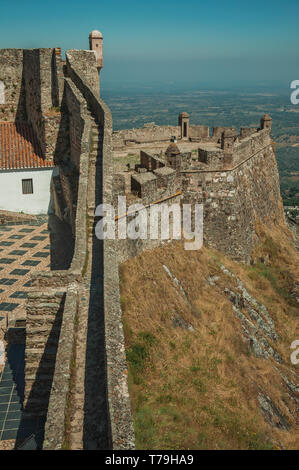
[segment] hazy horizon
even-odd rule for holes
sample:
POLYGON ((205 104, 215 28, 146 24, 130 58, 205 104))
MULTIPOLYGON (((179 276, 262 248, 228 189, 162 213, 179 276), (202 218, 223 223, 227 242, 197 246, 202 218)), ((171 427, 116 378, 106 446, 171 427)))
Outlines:
POLYGON ((252 1, 246 4, 233 0, 229 3, 216 0, 212 3, 190 0, 182 4, 176 0, 142 2, 135 0, 124 2, 120 0, 98 2, 94 0, 84 3, 77 0, 63 2, 52 0, 51 5, 33 0, 26 2, 16 0, 1 5, 0 26, 0 48, 18 48, 61 47, 63 52, 68 49, 88 49, 88 35, 91 30, 99 29, 104 35, 104 67, 102 71, 102 83, 106 88, 134 83, 141 85, 147 83, 168 83, 214 87, 237 86, 249 86, 262 83, 266 86, 289 86, 291 81, 299 78, 299 31, 298 24, 299 2, 292 0, 280 1, 276 0, 252 1))

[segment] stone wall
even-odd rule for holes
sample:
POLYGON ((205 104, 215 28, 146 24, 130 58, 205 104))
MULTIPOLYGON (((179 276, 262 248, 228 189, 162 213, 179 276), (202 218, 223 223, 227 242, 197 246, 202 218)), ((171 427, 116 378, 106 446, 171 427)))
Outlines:
MULTIPOLYGON (((83 125, 83 130, 81 138, 81 152, 79 162, 79 175, 76 204, 81 208, 74 212, 75 221, 74 225, 75 239, 74 254, 70 269, 66 271, 36 272, 31 277, 32 291, 29 296, 27 305, 26 344, 26 362, 25 381, 26 385, 25 404, 25 410, 40 414, 47 414, 46 436, 45 447, 61 448, 65 429, 65 422, 66 404, 69 391, 69 385, 74 337, 74 324, 78 300, 78 292, 87 255, 87 227, 86 223, 89 152, 91 136, 91 129, 88 117, 81 113, 83 125), (42 387, 45 378, 40 375, 46 367, 48 371, 47 386, 45 394, 42 387), (56 301, 56 296, 61 296, 63 302, 56 301), (58 416, 56 412, 57 406, 61 410, 58 416), (35 353, 37 360, 33 361, 35 353)), ((68 83, 70 93, 75 93, 77 102, 81 101, 80 93, 68 83)))
POLYGON ((60 53, 60 49, 50 48, 48 49, 33 49, 29 50, 13 49, 4 49, 0 50, 0 80, 3 81, 5 88, 5 104, 0 105, 0 120, 15 121, 26 121, 31 123, 40 143, 43 154, 46 159, 53 159, 60 126, 60 118, 57 114, 61 104, 63 93, 63 65, 60 53), (56 110, 56 116, 51 116, 51 114, 56 110))
POLYGON ((196 202, 204 204, 204 238, 205 242, 226 253, 236 259, 249 262, 255 239, 255 223, 259 220, 266 224, 273 224, 283 220, 283 217, 279 186, 279 178, 275 154, 271 143, 266 147, 253 154, 230 170, 200 171, 182 171, 183 202, 192 203, 196 202))
POLYGON ((51 389, 57 349, 60 332, 66 292, 64 289, 47 289, 43 292, 37 291, 33 291, 28 294, 26 309, 27 313, 26 318, 26 341, 25 364, 25 376, 26 378, 25 387, 24 409, 28 412, 41 415, 46 413, 51 389))
POLYGON ((113 132, 113 149, 120 148, 125 146, 127 141, 130 141, 140 143, 160 141, 169 141, 172 136, 180 137, 180 133, 181 131, 179 126, 159 126, 154 125, 136 129, 122 130, 113 132))
POLYGON ((214 126, 212 132, 212 140, 216 141, 215 142, 219 141, 220 142, 221 137, 224 131, 229 130, 236 130, 232 127, 228 127, 214 126))
MULTIPOLYGON (((152 239, 150 236, 150 227, 148 223, 147 237, 144 239, 139 238, 135 240, 129 238, 117 240, 117 250, 118 262, 121 263, 133 257, 146 250, 150 250, 164 243, 168 243, 168 240, 163 241, 159 235, 157 239, 152 239)), ((173 204, 181 204, 181 191, 175 191, 170 194, 169 188, 168 188, 165 195, 161 196, 159 200, 155 200, 153 196, 151 199, 147 197, 135 199, 133 204, 142 204, 145 208, 147 221, 150 221, 150 211, 152 206, 154 205, 161 208, 161 203, 169 207, 173 204)), ((137 216, 137 212, 133 215, 127 214, 126 224, 129 224, 137 216)), ((161 216, 159 216, 158 223, 158 234, 160 234, 161 226, 161 216)), ((170 225, 169 223, 170 230, 170 234, 172 234, 172 220, 170 217, 170 225)), ((117 223, 116 228, 117 230, 117 223)))
MULTIPOLYGON (((86 220, 94 216, 95 205, 101 201, 108 203, 113 201, 112 187, 113 177, 112 142, 112 120, 110 112, 106 106, 95 94, 91 85, 94 68, 94 64, 88 69, 79 62, 84 61, 85 53, 80 56, 79 51, 74 54, 72 50, 67 56, 67 72, 73 84, 68 83, 77 99, 77 103, 74 99, 68 101, 74 103, 73 112, 83 117, 77 106, 83 96, 89 109, 102 129, 102 160, 94 159, 93 154, 88 151, 92 147, 91 132, 90 128, 90 139, 86 140, 84 130, 81 142, 80 165, 80 172, 76 218, 76 237, 74 258, 70 271, 79 274, 87 265, 83 260, 82 254, 87 251, 86 242, 88 234, 86 220), (86 71, 89 78, 85 80, 86 71), (100 171, 101 178, 97 176, 100 171)), ((112 449, 125 449, 134 448, 134 435, 127 381, 127 369, 121 315, 117 255, 114 241, 105 240, 103 250, 104 275, 103 282, 106 360, 107 376, 107 391, 109 406, 109 416, 112 449)), ((74 334, 73 323, 75 318, 77 305, 76 298, 76 283, 72 283, 72 292, 66 292, 65 308, 62 320, 62 325, 54 374, 46 425, 44 449, 61 449, 65 438, 65 423, 69 393, 70 369, 73 343, 69 336, 74 334)), ((101 290, 101 283, 99 279, 95 289, 101 290)), ((94 236, 90 233, 93 241, 90 248, 93 253, 94 236)), ((94 258, 94 254, 90 252, 90 257, 94 258)), ((93 334, 97 336, 98 332, 94 330, 93 334)), ((100 257, 95 262, 101 263, 100 257)), ((84 119, 86 126, 88 121, 84 119)))
POLYGON ((4 84, 5 88, 4 92, 5 96, 5 104, 0 103, 0 120, 13 121, 17 116, 19 120, 26 120, 25 96, 22 89, 23 69, 23 49, 0 49, 0 79, 4 84))
MULTIPOLYGON (((169 142, 174 135, 179 140, 181 137, 181 126, 159 126, 152 124, 154 125, 146 125, 142 128, 135 128, 127 130, 122 130, 113 132, 113 148, 116 149, 124 147, 125 145, 130 146, 130 143, 146 143, 166 141, 169 142)), ((193 125, 189 127, 189 137, 194 140, 202 139, 204 140, 209 138, 209 126, 199 126, 193 125)))
MULTIPOLYGON (((204 241, 234 258, 249 262, 255 239, 255 225, 258 220, 266 224, 274 224, 284 219, 279 187, 279 178, 274 149, 269 129, 246 129, 236 138, 229 155, 216 140, 216 136, 221 136, 226 128, 215 128, 214 136, 209 142, 201 143, 198 151, 199 157, 198 161, 192 161, 189 155, 178 155, 171 160, 186 158, 185 163, 177 168, 173 178, 170 173, 164 181, 166 185, 161 192, 163 178, 156 172, 173 171, 169 168, 170 162, 163 161, 166 166, 155 171, 152 162, 155 158, 146 153, 141 151, 141 168, 131 175, 131 191, 139 198, 133 202, 148 204, 181 190, 181 203, 198 204, 203 204, 204 214, 204 241)), ((125 241, 119 240, 119 259, 122 261, 151 246, 146 240, 125 241)), ((116 189, 120 195, 120 186, 116 189)))
POLYGON ((264 129, 252 134, 236 143, 235 143, 234 147, 233 158, 234 164, 247 159, 252 155, 266 147, 270 145, 271 141, 270 132, 266 129, 264 129))
POLYGON ((202 126, 190 125, 189 128, 189 138, 190 136, 191 140, 195 140, 199 139, 202 140, 209 139, 209 127, 207 126, 202 126))

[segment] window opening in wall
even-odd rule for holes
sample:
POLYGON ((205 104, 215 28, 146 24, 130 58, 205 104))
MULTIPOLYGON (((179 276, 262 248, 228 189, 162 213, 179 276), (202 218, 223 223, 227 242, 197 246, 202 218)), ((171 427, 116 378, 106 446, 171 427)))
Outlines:
POLYGON ((23 179, 22 182, 22 193, 25 194, 33 194, 33 180, 31 179, 23 179))
POLYGON ((184 132, 183 136, 186 137, 187 137, 187 124, 185 121, 184 126, 184 132))

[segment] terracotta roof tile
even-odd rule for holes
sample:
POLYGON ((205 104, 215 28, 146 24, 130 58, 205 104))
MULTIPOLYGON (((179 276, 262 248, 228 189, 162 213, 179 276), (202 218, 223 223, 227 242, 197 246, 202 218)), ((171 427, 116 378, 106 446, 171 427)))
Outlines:
POLYGON ((0 170, 14 169, 35 168, 53 167, 54 165, 52 161, 45 160, 42 156, 42 153, 40 145, 34 132, 32 126, 26 123, 0 122, 0 170))

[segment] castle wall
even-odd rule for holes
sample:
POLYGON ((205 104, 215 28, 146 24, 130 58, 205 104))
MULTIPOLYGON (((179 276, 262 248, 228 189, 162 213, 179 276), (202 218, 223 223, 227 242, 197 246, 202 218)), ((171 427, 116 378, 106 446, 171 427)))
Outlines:
MULTIPOLYGON (((145 127, 133 129, 123 130, 113 132, 113 145, 114 149, 120 148, 126 145, 129 146, 130 142, 135 143, 145 143, 165 141, 169 142, 174 135, 179 140, 181 137, 181 130, 180 126, 168 126, 146 125, 145 127)), ((209 139, 209 126, 198 126, 194 125, 189 127, 189 137, 196 139, 209 139)))
MULTIPOLYGON (((161 238, 155 239, 150 239, 150 231, 149 222, 148 223, 147 239, 141 239, 139 238, 135 240, 129 238, 117 240, 117 248, 118 262, 121 263, 133 257, 146 250, 150 250, 165 243, 169 240, 161 241, 161 238)), ((171 192, 169 186, 163 193, 157 194, 151 194, 151 198, 147 195, 143 198, 134 199, 134 204, 144 204, 147 220, 150 221, 150 210, 151 202, 160 201, 169 208, 173 204, 180 204, 181 200, 181 194, 174 185, 171 192)), ((128 224, 135 219, 135 215, 133 216, 128 215, 127 220, 127 224, 128 224)), ((161 226, 161 217, 159 217, 158 224, 158 234, 160 234, 161 226)), ((170 234, 172 234, 172 219, 170 218, 169 228, 170 226, 170 234)), ((160 206, 160 203, 155 205, 160 206)))
POLYGON ((23 49, 0 49, 0 81, 2 81, 4 85, 4 104, 0 102, 0 120, 10 121, 14 121, 17 115, 19 121, 25 121, 26 117, 25 96, 22 88, 23 66, 23 49))
POLYGON ((88 88, 94 96, 94 97, 99 98, 100 88, 100 83, 99 74, 96 63, 95 59, 95 55, 94 51, 80 50, 68 50, 66 55, 68 71, 72 79, 74 79, 74 71, 77 75, 77 78, 81 81, 80 77, 84 77, 84 82, 88 88))
POLYGON ((0 50, 0 79, 4 84, 5 104, 0 105, 0 120, 15 121, 25 121, 31 123, 40 143, 43 155, 47 159, 53 159, 60 126, 60 116, 58 112, 62 100, 63 92, 63 67, 59 49, 50 48, 48 49, 34 49, 30 50, 12 49, 4 49, 0 50), (52 115, 56 109, 56 115, 52 115))
POLYGON ((25 363, 25 390, 24 407, 26 411, 42 415, 46 413, 50 394, 60 331, 66 291, 62 289, 48 289, 44 292, 33 292, 29 293, 26 307, 27 312, 26 319, 26 340, 25 363))
POLYGON ((189 128, 189 137, 192 139, 199 139, 203 140, 205 139, 209 139, 209 127, 207 126, 202 126, 190 125, 189 128))
MULTIPOLYGON (((98 150, 94 153, 92 137, 94 124, 90 125, 84 116, 85 125, 81 145, 79 186, 76 219, 75 253, 70 272, 74 270, 84 274, 86 283, 92 284, 92 298, 86 299, 87 304, 94 302, 95 295, 100 295, 105 311, 97 311, 96 318, 104 316, 105 343, 105 357, 99 357, 99 361, 105 363, 107 378, 106 386, 109 406, 109 421, 113 449, 134 449, 134 435, 127 381, 127 369, 121 317, 118 269, 115 240, 105 240, 103 244, 95 238, 93 231, 94 209, 100 202, 113 203, 113 192, 112 123, 111 113, 107 107, 95 94, 91 84, 92 74, 89 69, 89 79, 85 80, 86 63, 84 63, 85 53, 81 57, 84 66, 78 68, 78 53, 74 61, 72 53, 67 55, 68 74, 76 88, 72 88, 79 102, 83 96, 100 129, 98 137, 98 150), (101 278, 96 273, 103 273, 101 278), (87 140, 86 130, 90 136, 87 140)), ((62 324, 45 431, 44 449, 61 449, 66 437, 65 426, 68 411, 67 402, 70 398, 70 378, 74 344, 73 339, 74 331, 73 327, 76 315, 76 309, 81 309, 68 291, 65 303, 71 310, 65 309, 62 318, 62 324)), ((102 332, 94 328, 88 334, 88 343, 92 335, 96 344, 102 332)))
MULTIPOLYGON (((83 126, 79 172, 80 176, 77 189, 67 180, 65 184, 70 184, 67 191, 64 187, 64 193, 72 211, 73 196, 76 195, 76 204, 81 210, 76 210, 71 214, 75 219, 73 226, 75 237, 74 255, 70 269, 65 271, 35 272, 31 278, 32 291, 28 297, 27 307, 26 340, 25 398, 24 402, 25 410, 37 414, 45 414, 51 409, 55 417, 55 423, 49 421, 49 427, 54 430, 55 440, 60 439, 58 447, 62 445, 65 428, 65 420, 66 404, 69 391, 69 385, 74 338, 74 324, 78 303, 78 286, 82 278, 82 272, 87 258, 87 231, 86 220, 88 185, 88 172, 91 129, 88 117, 81 113, 83 121, 83 126), (53 389, 59 391, 59 397, 52 398, 53 389), (56 405, 58 406, 60 419, 58 421, 56 405)), ((80 102, 81 98, 79 92, 72 88, 71 92, 75 93, 74 103, 80 102)))
POLYGON ((180 133, 181 131, 179 126, 154 126, 156 125, 136 129, 122 130, 113 132, 112 141, 114 148, 118 148, 122 147, 126 145, 126 141, 131 141, 139 143, 151 142, 160 141, 170 141, 172 136, 180 137, 180 133))
POLYGON ((248 137, 245 138, 238 142, 234 144, 233 160, 235 164, 250 157, 252 155, 266 147, 270 145, 271 141, 269 130, 265 129, 252 134, 248 137))
POLYGON ((24 51, 24 64, 23 73, 27 120, 31 123, 41 145, 44 157, 47 159, 53 159, 54 146, 57 140, 60 121, 59 115, 47 117, 49 113, 53 112, 54 108, 58 108, 60 103, 60 99, 62 92, 58 87, 62 85, 61 78, 62 70, 57 67, 56 63, 59 59, 56 54, 56 50, 52 48, 50 49, 37 49, 24 51), (58 70, 60 75, 58 81, 58 70))
POLYGON ((217 141, 215 142, 219 141, 220 142, 221 137, 224 131, 229 130, 236 130, 232 127, 228 127, 216 126, 217 127, 213 127, 212 134, 212 140, 217 141))
POLYGON ((282 218, 280 193, 279 188, 279 178, 275 155, 271 143, 268 146, 254 154, 246 161, 238 165, 231 171, 207 171, 203 172, 197 171, 184 171, 182 175, 183 202, 192 203, 202 203, 204 208, 204 241, 236 259, 248 262, 254 245, 255 237, 255 223, 259 220, 266 224, 276 223, 282 218))

